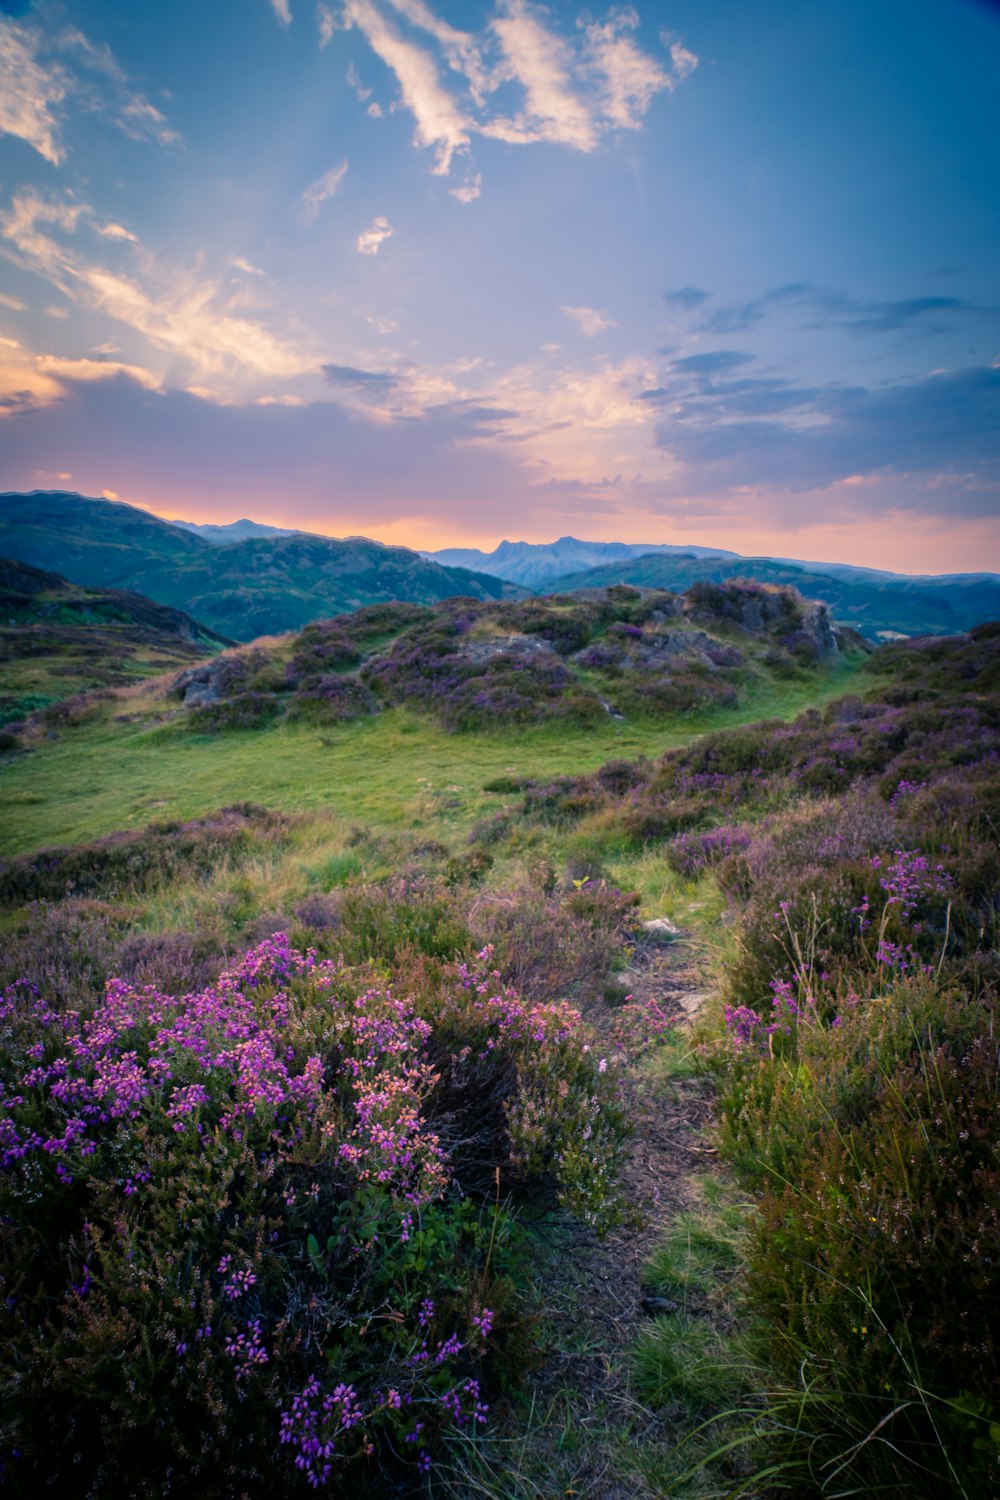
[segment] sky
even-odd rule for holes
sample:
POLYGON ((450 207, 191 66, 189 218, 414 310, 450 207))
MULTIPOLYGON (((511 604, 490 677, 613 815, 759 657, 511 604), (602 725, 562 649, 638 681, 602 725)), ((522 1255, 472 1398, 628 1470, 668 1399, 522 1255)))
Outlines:
POLYGON ((1000 568, 1000 7, 982 0, 647 0, 593 8, 568 0, 169 0, 0 0, 0 489, 65 489, 126 500, 171 518, 222 522, 244 517, 336 535, 362 534, 422 549, 560 537, 678 543, 932 573, 1000 568))

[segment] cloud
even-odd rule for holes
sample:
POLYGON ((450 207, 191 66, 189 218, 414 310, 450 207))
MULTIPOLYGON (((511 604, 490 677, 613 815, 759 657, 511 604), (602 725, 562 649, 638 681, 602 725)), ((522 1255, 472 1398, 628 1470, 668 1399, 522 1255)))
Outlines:
MULTIPOLYGON (((435 149, 435 172, 446 176, 456 155, 468 155, 472 137, 480 135, 513 145, 558 144, 587 153, 595 150, 608 131, 639 128, 657 93, 672 90, 696 68, 698 59, 678 42, 669 43, 669 65, 642 50, 635 39, 639 19, 631 7, 613 10, 603 21, 581 21, 571 33, 561 34, 549 23, 549 12, 527 0, 498 0, 497 11, 484 31, 475 35, 440 18, 424 0, 344 0, 343 24, 359 29, 378 56, 396 75, 403 104, 416 119, 415 145, 435 149), (422 40, 414 41, 384 16, 385 5, 422 40), (503 97, 506 108, 496 108, 496 95, 503 97)), ((479 176, 470 176, 466 185, 453 193, 462 202, 472 201, 479 176)))
POLYGON ((25 303, 16 297, 4 293, 0 293, 0 304, 12 311, 27 311, 27 307, 25 303))
POLYGON ((482 102, 484 94, 493 86, 488 67, 484 61, 481 47, 469 33, 461 31, 437 17, 423 0, 390 0, 393 8, 415 27, 432 36, 441 47, 449 68, 465 77, 469 84, 473 98, 477 103, 482 102))
POLYGON ((112 222, 98 228, 98 233, 108 239, 138 243, 137 236, 127 229, 120 225, 112 222))
POLYGON ((619 326, 617 322, 607 317, 599 311, 585 306, 575 307, 562 305, 559 310, 576 323, 581 332, 588 338, 592 338, 611 328, 619 326))
POLYGON ((40 355, 35 358, 36 366, 43 375, 74 381, 108 380, 124 375, 150 391, 158 389, 160 383, 157 378, 141 367, 108 359, 67 358, 49 355, 40 355))
POLYGON ((464 184, 448 190, 450 195, 460 202, 468 204, 481 197, 482 183, 482 177, 480 173, 476 173, 468 178, 464 184))
POLYGON ((397 324, 391 319, 387 317, 377 316, 368 316, 367 321, 375 330, 381 336, 385 336, 397 331, 397 324))
POLYGON ((286 27, 290 26, 292 19, 290 0, 270 0, 273 11, 276 17, 282 26, 286 27))
POLYGON ((863 299, 840 290, 801 281, 780 285, 742 302, 719 304, 710 309, 703 306, 711 294, 699 293, 696 299, 685 301, 682 293, 667 294, 667 301, 688 310, 700 309, 695 331, 717 335, 744 332, 779 316, 795 316, 802 320, 800 326, 812 330, 839 328, 860 336, 909 330, 916 333, 937 334, 946 331, 957 315, 997 315, 999 308, 977 306, 961 298, 929 295, 900 299, 863 299))
MULTIPOLYGON (((277 497, 298 496, 301 519, 336 534, 371 533, 405 515, 436 517, 440 526, 455 517, 474 520, 484 503, 499 515, 505 502, 523 487, 523 472, 512 454, 494 449, 486 463, 474 440, 496 423, 492 406, 441 403, 433 410, 399 422, 374 421, 368 412, 336 399, 309 401, 301 405, 237 403, 221 406, 184 391, 150 392, 124 374, 108 380, 67 381, 62 399, 39 407, 11 411, 4 428, 5 478, 10 487, 36 488, 39 467, 72 471, 80 489, 96 494, 108 482, 138 503, 168 505, 181 492, 209 515, 231 503, 271 512, 277 497), (107 455, 115 454, 114 477, 108 474, 107 455)), ((409 539, 413 545, 423 529, 415 522, 409 539)))
POLYGON ((525 92, 526 109, 511 119, 495 119, 482 126, 483 133, 509 142, 522 144, 542 140, 569 145, 585 152, 594 151, 599 137, 590 109, 571 87, 572 56, 567 43, 544 27, 524 0, 503 0, 500 14, 491 22, 505 59, 507 76, 517 81, 525 92))
POLYGON ((885 473, 948 476, 990 496, 994 510, 1000 477, 1000 368, 979 367, 933 372, 874 386, 804 385, 772 376, 715 380, 735 368, 734 364, 699 365, 696 357, 671 364, 665 384, 671 410, 658 421, 657 446, 687 467, 695 483, 717 488, 732 484, 772 485, 796 490, 833 485, 854 476, 885 473))
POLYGON ((675 88, 676 78, 636 45, 631 34, 639 25, 639 18, 633 9, 614 11, 604 22, 593 22, 586 27, 586 47, 589 67, 599 79, 599 96, 602 113, 616 127, 635 130, 641 128, 642 121, 657 93, 675 88))
POLYGON ((107 117, 133 139, 174 145, 180 138, 161 111, 129 84, 129 80, 106 45, 94 44, 76 28, 44 30, 0 16, 0 133, 21 138, 49 163, 58 167, 68 155, 61 136, 70 106, 85 114, 107 117))
POLYGON ((668 305, 690 309, 698 306, 711 299, 711 293, 698 287, 688 286, 665 292, 664 299, 668 305))
POLYGON ((257 277, 263 277, 266 273, 260 268, 256 266, 244 257, 235 256, 230 258, 229 264, 235 269, 247 275, 251 275, 257 277))
POLYGON ((132 89, 128 76, 118 63, 108 44, 91 42, 78 28, 68 28, 51 37, 50 48, 63 56, 72 56, 77 64, 77 71, 72 77, 68 92, 83 111, 93 114, 107 115, 130 139, 168 145, 177 145, 181 136, 169 123, 165 115, 140 92, 132 89))
POLYGON ((58 106, 62 104, 68 91, 68 82, 64 69, 57 67, 42 68, 37 59, 40 48, 40 34, 32 28, 0 19, 0 132, 21 138, 52 165, 59 165, 66 154, 59 140, 58 106))
POLYGON ((316 360, 273 333, 262 323, 239 315, 218 282, 196 271, 163 264, 139 245, 125 242, 114 253, 129 257, 128 272, 111 268, 87 253, 80 241, 92 219, 92 210, 86 204, 42 196, 32 189, 15 194, 9 212, 0 216, 0 237, 6 241, 8 259, 44 278, 77 306, 100 312, 138 331, 154 346, 184 360, 202 379, 213 378, 219 391, 260 376, 289 378, 312 369, 316 360))
POLYGON ((675 41, 670 44, 670 53, 676 82, 682 81, 690 75, 699 65, 699 60, 697 56, 687 49, 679 41, 675 41))
POLYGON ((389 23, 369 0, 345 0, 344 21, 362 32, 372 49, 396 75, 403 102, 413 115, 416 123, 414 142, 419 147, 433 148, 435 156, 434 174, 447 176, 455 153, 467 149, 469 140, 469 121, 441 84, 434 59, 426 50, 405 39, 389 23))
POLYGON ((337 28, 337 20, 332 8, 322 3, 317 6, 317 22, 319 34, 319 45, 321 50, 325 48, 332 38, 337 28))
POLYGON ((746 352, 727 350, 711 351, 676 359, 670 367, 675 372, 710 375, 731 371, 740 366, 753 362, 754 356, 746 352))
POLYGON ((368 370, 356 367, 331 364, 323 364, 322 369, 327 380, 335 386, 382 395, 387 394, 396 388, 399 383, 398 377, 388 372, 368 370))
POLYGON ((395 232, 386 217, 380 216, 375 218, 371 226, 359 235, 356 242, 356 248, 360 253, 371 256, 377 255, 384 241, 392 237, 395 232))
POLYGON ((348 171, 348 162, 346 158, 341 164, 329 170, 304 190, 301 196, 300 221, 308 227, 315 222, 324 203, 336 194, 348 171))

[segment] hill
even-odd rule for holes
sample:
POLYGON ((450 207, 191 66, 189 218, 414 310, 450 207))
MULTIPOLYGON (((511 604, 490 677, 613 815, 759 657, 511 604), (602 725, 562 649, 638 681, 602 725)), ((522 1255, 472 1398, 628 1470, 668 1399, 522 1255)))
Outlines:
POLYGON ((0 557, 0 723, 12 722, 74 695, 95 689, 122 685, 192 663, 234 644, 179 610, 159 605, 137 594, 121 590, 81 588, 52 573, 0 557))
POLYGON ((257 522, 251 519, 243 518, 226 524, 198 523, 182 520, 174 520, 170 524, 189 532, 214 545, 224 545, 253 538, 262 538, 295 535, 297 530, 290 528, 280 528, 257 522))
POLYGON ((519 586, 465 569, 447 569, 408 550, 357 537, 341 540, 303 534, 251 539, 219 546, 130 505, 60 492, 34 492, 30 494, 0 494, 0 553, 36 567, 55 567, 74 584, 130 589, 166 606, 184 610, 226 636, 244 640, 303 627, 308 621, 373 603, 396 600, 430 603, 461 594, 481 599, 520 597, 519 586))
POLYGON ((187 728, 212 731, 261 727, 280 719, 336 726, 398 706, 431 716, 451 732, 556 722, 584 726, 608 721, 663 723, 680 716, 737 707, 779 682, 808 681, 817 671, 862 654, 860 638, 833 630, 825 606, 809 603, 792 591, 747 584, 722 588, 699 584, 685 596, 617 587, 583 597, 492 603, 460 598, 431 607, 399 604, 367 606, 349 614, 310 624, 295 637, 256 644, 184 671, 170 690, 187 711, 187 728))
POLYGON ((0 782, 2 1253, 17 1295, 0 1299, 0 1376, 16 1494, 102 1492, 147 1492, 149 1475, 180 1474, 193 1494, 298 1493, 416 1494, 424 1476, 403 1471, 417 1424, 449 1493, 508 1494, 512 1451, 524 1493, 694 1494, 684 1477, 697 1464, 700 1493, 760 1493, 755 1474, 812 1495, 819 1463, 853 1491, 910 1500, 992 1493, 988 1431, 1000 1392, 996 1140, 1000 626, 860 651, 830 630, 827 610, 765 585, 696 584, 684 598, 626 589, 509 603, 372 606, 118 695, 87 718, 5 757, 0 782), (705 687, 691 712, 594 709, 599 681, 625 696, 670 681, 705 687), (330 1475, 301 1468, 329 1433, 330 1475), (637 1411, 640 1422, 609 1429, 601 1411, 637 1411), (368 694, 377 716, 340 712, 368 694), (486 1431, 469 1460, 471 1421, 486 1431))
POLYGON ((835 620, 873 640, 929 634, 941 635, 962 633, 987 620, 1000 617, 1000 576, 988 574, 950 575, 939 578, 884 574, 839 564, 832 572, 811 571, 799 564, 767 558, 650 555, 561 577, 558 590, 568 592, 617 584, 682 591, 699 582, 719 583, 736 578, 746 578, 781 587, 794 587, 806 596, 826 602, 835 620))
POLYGON ((544 591, 556 581, 571 573, 607 564, 629 560, 651 553, 728 557, 737 555, 725 550, 706 547, 612 542, 591 542, 565 536, 552 543, 540 544, 503 540, 491 554, 475 549, 446 549, 436 552, 422 552, 422 556, 448 566, 464 566, 517 583, 536 591, 544 591))

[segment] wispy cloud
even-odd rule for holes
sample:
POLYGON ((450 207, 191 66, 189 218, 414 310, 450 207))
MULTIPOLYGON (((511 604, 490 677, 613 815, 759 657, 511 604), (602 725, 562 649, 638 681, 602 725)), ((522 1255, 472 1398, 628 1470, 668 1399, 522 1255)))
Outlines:
POLYGON ((665 294, 668 305, 697 314, 692 330, 700 334, 727 335, 743 332, 780 317, 795 318, 801 327, 811 330, 837 328, 859 335, 881 334, 910 330, 930 334, 944 332, 960 315, 998 316, 1000 308, 979 306, 959 297, 926 295, 900 299, 866 299, 843 291, 806 282, 791 282, 774 287, 742 302, 712 302, 711 294, 692 287, 665 294))
POLYGON ((229 262, 230 266, 246 275, 251 275, 257 277, 262 277, 266 274, 261 268, 256 266, 244 257, 237 256, 231 258, 229 262))
POLYGON ((474 99, 480 103, 485 91, 493 86, 480 44, 471 34, 459 30, 435 15, 424 0, 389 0, 393 8, 415 27, 432 36, 441 48, 448 66, 452 71, 465 77, 469 84, 474 99))
POLYGON ((0 293, 0 304, 12 311, 27 311, 27 305, 19 299, 8 294, 0 293))
POLYGON ((286 27, 290 26, 292 21, 292 16, 290 0, 270 0, 271 7, 280 24, 286 27))
POLYGON ((386 217, 380 216, 375 218, 371 226, 359 235, 356 242, 356 248, 360 253, 371 256, 378 254, 382 244, 396 233, 386 217))
POLYGON ((335 13, 328 5, 320 3, 317 7, 316 13, 319 36, 319 44, 321 51, 329 44, 337 28, 337 19, 335 13))
POLYGON ((137 236, 126 228, 114 222, 98 227, 98 233, 103 237, 108 239, 138 243, 137 236))
POLYGON ((324 203, 334 196, 340 187, 348 171, 348 162, 346 158, 343 162, 329 170, 304 190, 301 196, 300 221, 307 226, 312 225, 316 220, 324 203))
POLYGON ((395 389, 399 383, 398 377, 390 372, 369 370, 357 367, 331 364, 325 364, 322 368, 326 379, 334 386, 380 395, 386 395, 395 389))
POLYGON ((450 195, 460 202, 467 204, 473 202, 481 196, 482 188, 482 176, 480 172, 470 175, 464 183, 448 190, 450 195))
POLYGON ((611 328, 620 326, 615 320, 609 318, 597 310, 584 306, 577 307, 562 305, 559 310, 572 320, 586 337, 593 338, 611 328))
POLYGON ((482 127, 484 133, 514 143, 545 141, 561 143, 588 152, 596 147, 598 136, 591 112, 571 86, 572 57, 568 44, 544 27, 537 15, 523 0, 504 0, 502 13, 491 22, 505 58, 507 75, 519 83, 525 94, 525 109, 513 118, 493 120, 482 127))
POLYGON ((69 358, 42 354, 35 357, 36 368, 44 375, 79 381, 88 381, 112 379, 120 375, 125 375, 147 389, 157 389, 159 385, 158 379, 142 367, 109 359, 69 358))
POLYGON ((936 473, 950 476, 992 495, 1000 478, 1000 368, 977 367, 922 373, 878 385, 809 384, 754 370, 755 357, 743 351, 719 349, 669 362, 662 387, 647 393, 651 405, 663 407, 656 432, 657 446, 687 468, 695 487, 759 484, 798 490, 834 485, 859 475, 936 473))
MULTIPOLYGON (((637 46, 632 34, 638 26, 638 16, 634 10, 614 11, 605 22, 593 22, 585 28, 587 65, 597 78, 601 111, 616 128, 639 129, 657 93, 674 88, 681 74, 667 70, 637 46)), ((677 62, 672 58, 675 71, 677 62)))
POLYGON ((19 25, 11 20, 0 20, 0 131, 24 140, 45 159, 56 166, 63 160, 65 153, 59 137, 58 107, 64 102, 68 89, 68 80, 64 70, 57 66, 42 67, 38 60, 41 38, 34 28, 19 25))
MULTIPOLYGON (((126 257, 124 270, 88 253, 85 232, 94 224, 90 206, 57 198, 46 198, 31 189, 15 194, 9 211, 0 217, 0 231, 9 259, 44 278, 73 304, 102 313, 142 334, 155 348, 172 353, 218 393, 258 376, 290 378, 314 368, 313 358, 269 330, 263 322, 243 316, 218 282, 200 271, 165 264, 136 242, 111 243, 116 258, 126 257)), ((97 233, 95 246, 105 242, 97 233)))
POLYGON ((72 106, 87 114, 105 116, 132 138, 170 145, 180 140, 163 113, 132 85, 107 45, 93 43, 77 28, 49 31, 0 16, 0 132, 22 139, 55 167, 65 160, 68 152, 62 137, 67 114, 72 106))
MULTIPOLYGON (((589 21, 564 34, 554 27, 550 12, 528 0, 501 0, 486 29, 477 35, 459 29, 437 15, 425 0, 345 0, 342 23, 360 30, 381 60, 395 73, 403 104, 416 119, 415 145, 435 149, 435 173, 447 176, 457 155, 468 156, 471 138, 480 135, 515 145, 550 143, 592 153, 611 130, 639 129, 657 93, 672 90, 698 66, 695 54, 665 36, 666 55, 660 60, 643 50, 636 39, 639 18, 630 7, 615 9, 602 21, 589 21), (386 6, 411 30, 408 36, 386 18, 386 6), (507 107, 494 107, 500 97, 507 107)), ((478 175, 470 172, 467 183, 452 194, 464 203, 477 198, 478 175)), ((367 100, 368 92, 358 89, 359 97, 367 100)))
POLYGON ((420 147, 433 148, 435 155, 434 173, 447 176, 455 153, 466 149, 469 141, 469 120, 442 85, 433 55, 401 36, 370 0, 345 0, 344 22, 361 30, 373 50, 396 75, 403 102, 413 115, 415 123, 414 143, 420 147))

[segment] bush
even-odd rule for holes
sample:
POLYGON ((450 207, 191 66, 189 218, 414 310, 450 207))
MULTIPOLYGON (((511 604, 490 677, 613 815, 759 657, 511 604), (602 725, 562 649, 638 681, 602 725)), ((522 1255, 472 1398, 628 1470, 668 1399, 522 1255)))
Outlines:
MULTIPOLYGON (((1000 1078, 990 1016, 980 1008, 941 1001, 934 1030, 946 1032, 937 1047, 911 1035, 909 1052, 894 1062, 892 1048, 878 1049, 876 1065, 855 1055, 859 1078, 841 1096, 827 1087, 811 1111, 815 1134, 780 1158, 784 1180, 779 1180, 773 1143, 766 1153, 777 1169, 763 1197, 750 1251, 749 1290, 771 1331, 771 1354, 788 1378, 795 1379, 804 1361, 826 1389, 849 1403, 857 1430, 882 1433, 861 1470, 870 1486, 891 1477, 895 1493, 932 1496, 952 1492, 950 1482, 961 1473, 965 1493, 995 1494, 1000 1450, 988 1427, 1000 1418, 1000 1159, 994 1126, 1000 1078)), ((838 1457, 821 1430, 813 1435, 815 1464, 838 1457)), ((771 1099, 772 1120, 794 1101, 780 1088, 771 1099)), ((792 1117, 799 1132, 809 1127, 801 1099, 792 1117)))
POLYGON ((142 891, 182 873, 187 877, 206 876, 225 858, 234 858, 259 848, 263 839, 281 843, 290 826, 287 817, 253 802, 244 802, 224 808, 196 820, 152 824, 143 831, 115 833, 92 843, 69 847, 44 849, 33 854, 0 861, 0 906, 11 906, 34 900, 86 895, 114 896, 142 891))
POLYGON ((26 983, 8 987, 0 1004, 3 1051, 0 1127, 0 1353, 5 1479, 20 1493, 167 1495, 185 1486, 200 1494, 295 1493, 323 1483, 384 1495, 400 1468, 424 1470, 448 1433, 485 1422, 491 1390, 516 1376, 523 1345, 505 1272, 510 1223, 498 1200, 508 1181, 554 1180, 565 1202, 599 1224, 609 1217, 613 1175, 625 1127, 612 1070, 592 1051, 575 1011, 523 1002, 486 965, 443 969, 417 1005, 397 998, 366 971, 318 961, 275 934, 209 987, 179 999, 114 980, 93 1010, 58 1013, 26 983), (479 1119, 482 1100, 492 1099, 491 1159, 460 1177, 465 1120, 479 1119), (495 1203, 479 1208, 466 1189, 486 1175, 495 1203))

